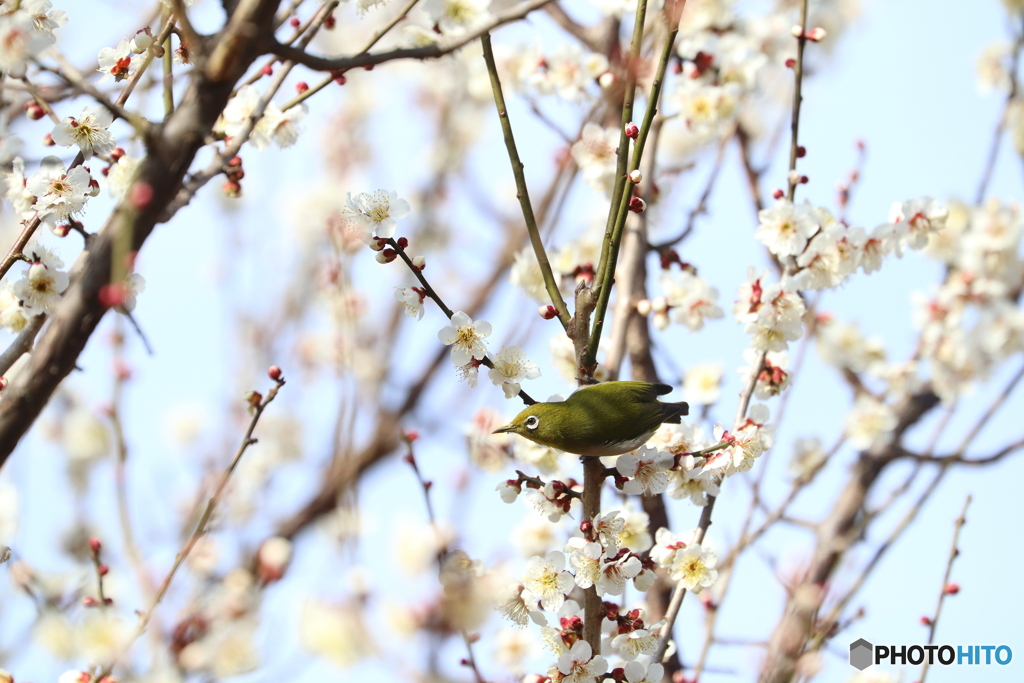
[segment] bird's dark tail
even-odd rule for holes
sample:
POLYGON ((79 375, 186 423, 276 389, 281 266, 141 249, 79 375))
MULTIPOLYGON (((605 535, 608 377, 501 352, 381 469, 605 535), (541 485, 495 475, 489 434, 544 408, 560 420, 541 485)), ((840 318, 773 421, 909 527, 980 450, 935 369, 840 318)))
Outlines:
POLYGON ((680 402, 676 403, 662 403, 664 416, 663 423, 681 424, 681 416, 689 415, 689 405, 685 402, 680 402))

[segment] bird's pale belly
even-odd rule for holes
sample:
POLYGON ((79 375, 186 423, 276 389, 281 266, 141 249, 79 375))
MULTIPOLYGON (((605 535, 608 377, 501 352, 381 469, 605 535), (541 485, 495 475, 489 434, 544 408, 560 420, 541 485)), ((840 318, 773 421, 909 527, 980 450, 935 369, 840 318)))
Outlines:
POLYGON ((581 449, 578 454, 590 457, 596 457, 615 456, 630 452, 635 450, 647 442, 657 429, 653 429, 629 440, 587 447, 586 449, 581 449))

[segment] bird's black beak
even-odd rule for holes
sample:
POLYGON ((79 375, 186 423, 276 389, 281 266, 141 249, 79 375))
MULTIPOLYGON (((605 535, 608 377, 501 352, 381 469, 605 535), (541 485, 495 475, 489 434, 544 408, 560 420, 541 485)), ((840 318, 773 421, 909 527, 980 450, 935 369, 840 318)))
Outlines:
POLYGON ((515 430, 515 425, 507 425, 493 431, 492 434, 496 434, 505 433, 511 432, 515 430))

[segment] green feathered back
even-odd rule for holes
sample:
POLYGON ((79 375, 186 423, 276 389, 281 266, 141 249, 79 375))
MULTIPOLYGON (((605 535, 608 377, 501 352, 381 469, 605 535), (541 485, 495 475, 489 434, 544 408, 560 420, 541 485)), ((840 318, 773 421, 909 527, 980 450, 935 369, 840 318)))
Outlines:
MULTIPOLYGON (((511 422, 512 431, 541 444, 584 455, 609 454, 603 451, 615 451, 620 444, 630 445, 640 439, 640 444, 663 423, 680 423, 680 416, 688 414, 688 405, 684 403, 661 403, 657 397, 673 391, 671 386, 634 381, 619 381, 599 384, 578 389, 563 402, 536 404, 525 409, 511 422), (534 429, 525 428, 526 422, 530 416, 537 416, 540 424, 534 429)), ((625 450, 633 450, 638 444, 625 450)))

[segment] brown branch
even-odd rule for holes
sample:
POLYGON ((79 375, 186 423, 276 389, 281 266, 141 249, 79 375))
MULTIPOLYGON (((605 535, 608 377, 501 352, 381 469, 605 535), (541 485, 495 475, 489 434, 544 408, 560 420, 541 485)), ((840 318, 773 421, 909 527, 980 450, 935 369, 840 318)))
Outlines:
MULTIPOLYGON (((142 161, 133 185, 72 268, 71 277, 73 282, 52 314, 50 324, 40 338, 28 366, 5 391, 5 398, 0 404, 0 466, 5 461, 39 414, 61 381, 74 369, 77 358, 106 311, 99 297, 99 290, 110 282, 115 244, 126 241, 130 252, 139 250, 177 193, 189 165, 211 131, 231 92, 231 86, 257 56, 258 40, 240 43, 232 62, 231 78, 212 83, 199 70, 174 115, 148 141, 149 154, 142 161)), ((259 0, 251 13, 253 30, 270 25, 277 2, 273 0, 259 0)))
POLYGON ((444 45, 437 44, 413 48, 403 48, 377 53, 365 53, 349 57, 333 58, 320 57, 308 53, 301 49, 287 46, 273 40, 268 43, 267 50, 283 58, 297 63, 317 71, 332 71, 343 72, 351 69, 369 67, 400 59, 424 60, 444 56, 476 40, 498 27, 521 19, 531 12, 544 6, 554 0, 529 0, 496 17, 488 23, 477 29, 459 37, 452 42, 444 45))

